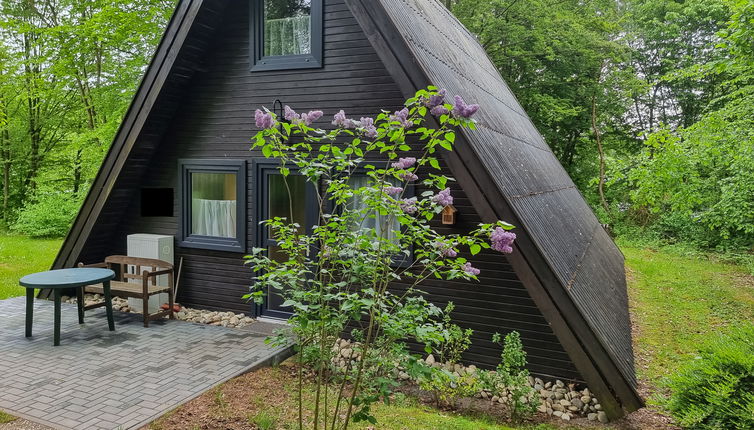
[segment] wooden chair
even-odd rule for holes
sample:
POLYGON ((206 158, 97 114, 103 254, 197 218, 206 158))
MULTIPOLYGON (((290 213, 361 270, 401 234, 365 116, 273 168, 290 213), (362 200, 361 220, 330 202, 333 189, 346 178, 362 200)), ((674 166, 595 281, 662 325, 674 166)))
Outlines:
MULTIPOLYGON (((86 265, 80 262, 77 267, 99 267, 108 268, 116 272, 116 277, 111 283, 111 295, 127 298, 138 298, 142 300, 144 326, 149 328, 149 321, 167 316, 171 319, 175 318, 173 312, 174 299, 173 295, 174 277, 174 270, 173 265, 162 260, 124 256, 120 255, 107 256, 104 263, 86 265), (149 314, 149 297, 161 293, 168 293, 169 310, 161 310, 153 314, 149 314), (157 276, 167 275, 168 281, 166 286, 156 286, 157 276), (131 279, 139 280, 139 283, 128 281, 131 279), (134 274, 129 271, 130 267, 135 269, 134 274)), ((83 292, 103 294, 104 290, 102 284, 83 287, 83 292)), ((102 302, 84 307, 85 311, 106 305, 102 302)))

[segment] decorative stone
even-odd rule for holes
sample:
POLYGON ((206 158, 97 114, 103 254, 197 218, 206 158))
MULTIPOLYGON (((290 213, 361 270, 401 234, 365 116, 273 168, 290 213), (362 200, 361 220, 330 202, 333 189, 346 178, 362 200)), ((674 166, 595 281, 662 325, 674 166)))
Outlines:
POLYGON ((565 384, 560 380, 556 380, 556 382, 555 383, 558 388, 564 388, 565 386, 565 384))
POLYGON ((599 411, 597 414, 597 418, 599 422, 604 423, 608 423, 608 419, 606 413, 603 411, 599 411))
POLYGON ((597 414, 595 413, 590 413, 587 415, 587 419, 590 421, 596 421, 597 419, 597 414))
POLYGON ((563 414, 563 412, 559 411, 557 411, 557 410, 553 412, 553 415, 557 417, 561 417, 563 414))
POLYGON ((582 402, 579 398, 575 398, 571 400, 571 404, 579 409, 583 407, 584 406, 584 402, 582 402))
POLYGON ((560 418, 566 421, 570 421, 571 417, 570 414, 566 413, 563 413, 560 418))
POLYGON ((435 364, 436 361, 435 360, 434 356, 431 354, 429 354, 425 360, 426 364, 431 365, 435 364))

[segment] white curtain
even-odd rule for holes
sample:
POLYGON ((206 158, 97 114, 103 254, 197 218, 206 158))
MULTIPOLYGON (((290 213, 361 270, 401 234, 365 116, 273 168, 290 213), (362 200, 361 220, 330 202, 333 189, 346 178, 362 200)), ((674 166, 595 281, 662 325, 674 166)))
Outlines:
POLYGON ((196 199, 192 199, 192 234, 217 237, 228 237, 232 238, 236 237, 236 200, 218 200, 196 199))
POLYGON ((270 56, 307 54, 311 53, 311 29, 310 24, 311 20, 309 15, 267 20, 265 20, 265 55, 270 56))
MULTIPOLYGON (((388 229, 385 236, 389 240, 395 240, 395 231, 400 230, 400 224, 395 218, 391 224, 386 226, 386 216, 380 215, 376 210, 373 215, 365 212, 363 221, 360 226, 363 229, 374 229, 376 236, 382 236, 384 227, 388 229)), ((370 177, 363 175, 355 175, 349 178, 349 183, 353 190, 357 190, 361 188, 370 186, 370 177)), ((360 196, 354 196, 348 203, 350 209, 356 211, 361 211, 367 207, 360 196)), ((355 226, 357 229, 359 226, 355 226)))

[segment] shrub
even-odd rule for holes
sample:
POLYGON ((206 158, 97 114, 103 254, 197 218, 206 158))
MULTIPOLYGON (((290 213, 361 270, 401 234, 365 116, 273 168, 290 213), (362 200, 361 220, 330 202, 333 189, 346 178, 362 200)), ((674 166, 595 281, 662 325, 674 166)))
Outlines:
MULTIPOLYGON (((503 350, 501 356, 501 361, 494 372, 482 372, 480 376, 483 388, 502 398, 507 399, 507 403, 510 407, 511 418, 516 421, 522 420, 533 414, 539 405, 539 395, 529 384, 529 372, 525 369, 527 362, 525 352, 518 332, 514 331, 506 335, 503 344, 503 350)), ((493 337, 493 342, 500 343, 500 334, 496 333, 493 337)))
POLYGON ((66 235, 81 205, 82 197, 85 193, 81 192, 76 196, 71 193, 59 192, 50 192, 48 193, 41 193, 31 202, 25 205, 15 223, 11 227, 12 231, 31 237, 62 237, 66 235))
POLYGON ((463 329, 459 326, 451 322, 451 314, 454 309, 454 302, 449 302, 443 312, 443 320, 439 327, 442 340, 438 347, 436 352, 438 353, 441 363, 449 362, 454 364, 460 361, 463 353, 470 347, 473 330, 469 329, 463 329))
MULTIPOLYGON (((287 185, 290 174, 301 174, 311 184, 316 195, 319 224, 306 230, 293 219, 278 217, 262 222, 279 247, 275 255, 256 247, 245 261, 255 275, 252 290, 246 297, 261 304, 267 291, 277 290, 292 311, 288 341, 299 345, 299 393, 303 392, 303 366, 308 367, 316 381, 312 415, 314 427, 347 429, 351 420, 376 422, 369 409, 375 401, 388 398, 397 382, 395 369, 408 359, 403 339, 429 345, 442 342, 432 316, 440 311, 426 302, 420 287, 429 278, 476 281, 480 271, 458 253, 468 251, 472 256, 487 248, 510 254, 515 234, 508 232, 513 226, 502 221, 483 225, 465 234, 441 234, 429 222, 453 202, 448 177, 443 175, 437 155, 440 150, 452 150, 458 128, 476 126, 472 116, 480 106, 466 104, 460 96, 454 98, 456 104, 445 103, 446 91, 430 87, 407 101, 404 108, 393 113, 384 110, 375 117, 349 118, 341 110, 329 122, 336 127, 330 131, 312 127, 324 116, 322 110, 299 114, 286 105, 284 119, 265 109, 255 111, 255 123, 261 130, 253 139, 253 148, 278 161, 278 170, 287 185), (335 341, 350 327, 356 355, 343 366, 333 366, 335 341), (406 290, 397 291, 389 287, 400 281, 406 290), (331 388, 336 393, 334 398, 325 395, 331 388)), ((299 428, 304 428, 303 396, 299 395, 299 428)), ((295 214, 290 200, 289 215, 295 214)))
POLYGON ((681 367, 679 371, 669 378, 669 387, 672 393, 667 405, 672 414, 683 427, 691 429, 754 429, 754 324, 734 329, 730 334, 720 336, 703 347, 698 355, 681 367))
POLYGON ((437 407, 447 406, 452 408, 460 398, 471 397, 478 393, 482 387, 480 380, 476 375, 465 373, 458 374, 441 367, 431 367, 428 375, 421 379, 419 384, 421 389, 432 393, 437 407))

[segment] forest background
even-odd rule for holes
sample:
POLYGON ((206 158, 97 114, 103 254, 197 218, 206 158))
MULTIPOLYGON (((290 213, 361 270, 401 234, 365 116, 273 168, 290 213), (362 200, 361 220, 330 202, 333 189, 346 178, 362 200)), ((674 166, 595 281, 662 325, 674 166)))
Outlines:
MULTIPOLYGON (((678 243, 751 261, 754 244, 754 0, 441 0, 478 38, 499 71, 602 221, 617 235, 647 241, 678 243)), ((0 0, 0 229, 28 236, 64 236, 91 184, 175 5, 173 0, 0 0)))

